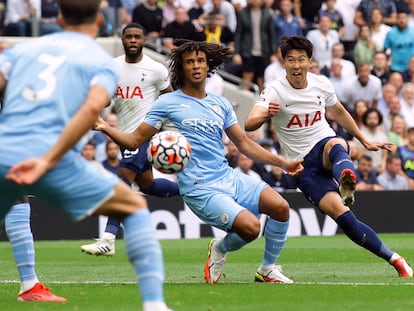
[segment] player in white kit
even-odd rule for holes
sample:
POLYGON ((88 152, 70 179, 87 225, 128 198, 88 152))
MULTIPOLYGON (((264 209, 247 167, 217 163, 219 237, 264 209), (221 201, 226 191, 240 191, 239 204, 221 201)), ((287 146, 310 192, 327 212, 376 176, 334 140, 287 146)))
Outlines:
POLYGON ((324 117, 327 109, 338 123, 361 142, 369 150, 390 149, 390 143, 384 142, 373 142, 367 141, 358 128, 353 119, 336 97, 333 86, 325 76, 308 73, 312 60, 313 45, 309 40, 301 36, 283 37, 280 47, 282 54, 282 63, 286 71, 286 76, 271 83, 263 90, 246 120, 245 130, 256 130, 265 122, 271 118, 277 132, 283 152, 288 159, 304 159, 304 170, 297 178, 299 188, 307 198, 324 213, 332 217, 343 231, 351 240, 387 261, 396 269, 400 277, 413 277, 413 271, 403 257, 388 248, 371 228, 357 219, 350 208, 354 203, 354 193, 356 182, 355 168, 349 156, 349 146, 343 138, 337 136, 324 117))
MULTIPOLYGON (((135 129, 137 125, 142 123, 153 103, 159 95, 172 91, 167 68, 163 65, 142 53, 145 42, 146 31, 141 24, 131 23, 124 27, 122 34, 122 43, 126 54, 115 58, 120 74, 113 100, 113 107, 118 117, 118 126, 122 131, 131 132, 135 129)), ((178 184, 165 178, 154 178, 151 165, 147 159, 146 153, 148 142, 132 151, 121 148, 122 154, 118 176, 130 186, 134 181, 143 193, 160 197, 167 197, 179 195, 178 184)), ((118 220, 109 218, 103 236, 94 243, 80 246, 82 251, 93 255, 111 256, 115 254, 115 240, 121 224, 118 220)))

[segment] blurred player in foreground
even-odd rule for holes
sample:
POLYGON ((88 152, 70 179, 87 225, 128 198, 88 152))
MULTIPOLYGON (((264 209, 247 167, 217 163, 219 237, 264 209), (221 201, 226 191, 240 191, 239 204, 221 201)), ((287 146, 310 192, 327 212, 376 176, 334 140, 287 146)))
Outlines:
POLYGON ((313 44, 302 36, 283 37, 280 47, 283 59, 282 63, 286 71, 286 77, 274 81, 263 90, 246 120, 245 129, 250 131, 258 129, 262 124, 271 118, 276 129, 281 145, 286 157, 290 159, 303 159, 304 170, 297 178, 299 188, 308 199, 324 213, 333 218, 341 229, 351 240, 387 261, 396 269, 400 277, 413 277, 413 271, 404 258, 389 249, 371 228, 357 219, 350 208, 354 203, 354 193, 357 182, 354 165, 349 156, 349 146, 345 140, 337 136, 325 119, 325 110, 329 111, 336 121, 352 135, 358 139, 366 149, 375 151, 381 148, 389 150, 391 143, 367 141, 358 128, 353 119, 336 97, 333 87, 328 79, 323 76, 308 73, 312 60, 313 44))
POLYGON ((261 282, 270 282, 293 283, 290 279, 282 274, 280 267, 275 264, 284 246, 289 222, 289 205, 279 194, 265 183, 235 171, 229 166, 225 158, 222 138, 224 133, 232 140, 241 152, 258 161, 283 167, 290 173, 295 174, 302 169, 300 160, 287 161, 282 157, 269 152, 246 136, 239 125, 231 105, 227 99, 205 92, 205 83, 208 75, 227 60, 232 55, 228 49, 218 45, 201 42, 185 41, 177 44, 177 48, 173 49, 170 58, 171 83, 179 89, 160 96, 143 121, 134 132, 126 133, 114 128, 110 128, 101 118, 96 126, 96 130, 102 130, 122 146, 131 150, 135 149, 151 138, 159 130, 163 120, 168 119, 188 140, 192 148, 191 159, 186 169, 178 173, 180 192, 185 202, 198 217, 206 223, 229 232, 223 239, 212 239, 209 245, 208 257, 205 267, 205 283, 218 283, 222 275, 227 252, 235 251, 257 238, 260 232, 259 214, 264 213, 270 216, 265 228, 265 248, 262 262, 256 273, 255 280, 261 282))
POLYGON ((164 301, 163 289, 164 275, 162 253, 159 243, 156 239, 146 201, 143 197, 135 193, 115 176, 90 163, 79 154, 82 147, 80 140, 94 124, 114 92, 118 76, 114 61, 95 41, 102 19, 99 13, 100 0, 60 0, 59 7, 61 14, 60 23, 66 31, 45 36, 6 50, 0 56, 0 90, 5 90, 4 106, 0 118, 0 188, 2 192, 0 199, 0 219, 4 218, 11 206, 20 198, 29 194, 47 202, 51 206, 61 209, 77 220, 90 215, 106 215, 123 221, 127 254, 135 270, 139 284, 144 311, 164 311, 169 310, 164 301))

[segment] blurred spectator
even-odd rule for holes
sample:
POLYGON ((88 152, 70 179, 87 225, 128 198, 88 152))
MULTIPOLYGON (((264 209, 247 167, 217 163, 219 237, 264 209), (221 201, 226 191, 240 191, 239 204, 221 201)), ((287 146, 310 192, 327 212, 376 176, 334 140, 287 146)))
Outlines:
POLYGON ((341 42, 337 42, 339 43, 335 43, 332 47, 332 58, 337 58, 341 59, 342 69, 342 73, 344 77, 348 77, 348 78, 356 76, 356 68, 354 62, 348 59, 346 59, 344 44, 341 42))
POLYGON ((329 16, 321 16, 318 29, 311 30, 307 33, 306 37, 313 43, 314 49, 313 59, 317 60, 322 68, 329 68, 332 57, 332 48, 334 44, 339 42, 338 31, 330 29, 331 19, 329 16))
POLYGON ((294 177, 284 172, 283 169, 277 166, 271 166, 271 171, 267 172, 264 173, 262 177, 263 180, 278 192, 282 192, 288 190, 295 190, 297 189, 297 185, 296 181, 294 177))
POLYGON ((102 163, 103 167, 114 174, 117 175, 118 170, 120 165, 120 158, 119 160, 120 149, 118 145, 113 141, 107 141, 106 146, 106 158, 102 163))
POLYGON ((393 120, 395 116, 397 116, 401 115, 401 106, 400 99, 398 95, 393 95, 388 102, 388 113, 384 114, 383 115, 383 128, 385 132, 386 132, 390 131, 392 123, 392 119, 393 120))
POLYGON ((228 27, 222 23, 223 19, 220 15, 213 12, 209 12, 204 18, 205 26, 202 30, 202 34, 203 40, 209 43, 214 43, 223 45, 232 49, 234 49, 234 35, 228 27))
POLYGON ((383 173, 379 174, 377 178, 379 183, 384 190, 408 190, 408 179, 402 170, 401 162, 401 158, 397 155, 393 154, 388 154, 386 161, 386 168, 383 173))
POLYGON ((376 51, 383 51, 384 49, 384 43, 386 35, 391 29, 391 27, 387 25, 383 22, 383 14, 380 8, 375 8, 371 10, 370 19, 370 23, 368 24, 371 31, 371 36, 370 34, 371 39, 375 44, 376 51))
POLYGON ((203 41, 203 34, 196 30, 195 26, 188 20, 188 16, 186 10, 180 7, 175 10, 175 20, 167 25, 164 32, 163 39, 163 43, 164 47, 170 50, 176 47, 174 43, 174 39, 182 39, 198 41, 203 41))
POLYGON ((272 58, 272 62, 267 66, 266 67, 264 73, 264 82, 265 86, 271 82, 277 79, 282 78, 286 76, 286 72, 282 65, 282 58, 281 51, 279 47, 277 47, 275 55, 276 56, 272 58))
POLYGON ((402 94, 402 88, 404 83, 403 78, 401 73, 399 72, 393 71, 395 72, 391 72, 389 77, 388 82, 389 83, 394 86, 395 86, 397 93, 397 94, 401 96, 402 94))
POLYGON ((298 17, 301 22, 301 26, 305 35, 311 30, 317 28, 318 14, 321 8, 324 0, 311 0, 313 1, 305 0, 294 0, 294 13, 296 17, 298 17))
POLYGON ((404 117, 400 115, 395 115, 392 120, 390 129, 387 133, 387 141, 388 141, 394 144, 390 147, 392 148, 392 152, 395 153, 398 148, 398 147, 409 144, 408 143, 408 135, 407 126, 404 117))
MULTIPOLYGON (((383 117, 377 109, 373 108, 369 108, 363 115, 363 127, 361 128, 361 132, 368 141, 378 141, 382 142, 387 141, 387 137, 385 132, 383 131, 382 126, 383 117)), ((356 146, 357 150, 357 158, 359 158, 364 154, 370 155, 373 160, 373 169, 375 169, 378 174, 382 173, 385 169, 385 162, 387 151, 383 149, 376 151, 370 151, 365 149, 365 148, 358 139, 354 138, 353 140, 356 146)))
MULTIPOLYGON (((239 13, 237 28, 235 39, 235 54, 233 58, 234 65, 242 65, 242 79, 247 82, 251 83, 255 82, 259 87, 260 92, 264 87, 264 71, 266 67, 270 62, 270 58, 274 51, 274 45, 275 37, 273 19, 268 10, 262 7, 262 0, 250 0, 249 4, 239 13)), ((251 87, 247 84, 244 84, 242 88, 247 89, 251 87)))
POLYGON ((163 14, 162 9, 157 6, 157 0, 142 0, 142 3, 136 6, 133 11, 132 17, 132 21, 141 24, 147 32, 147 38, 149 42, 154 43, 161 38, 163 14))
POLYGON ((354 108, 351 113, 359 129, 360 129, 364 126, 363 121, 363 117, 366 112, 367 110, 368 112, 369 107, 367 102, 363 100, 357 100, 354 104, 354 108))
POLYGON ((382 88, 382 98, 378 101, 378 105, 377 107, 380 111, 382 115, 384 115, 388 114, 388 103, 394 95, 398 95, 397 90, 395 86, 389 83, 386 83, 382 88))
POLYGON ((39 23, 39 34, 44 35, 56 32, 62 31, 61 27, 58 24, 58 17, 59 13, 58 4, 58 0, 41 0, 41 15, 39 23))
POLYGON ((277 2, 281 2, 279 1, 275 2, 274 0, 263 0, 263 4, 265 8, 266 9, 268 10, 270 14, 273 18, 277 16, 280 13, 278 9, 279 6, 277 2))
POLYGON ((325 0, 325 6, 323 9, 319 10, 318 17, 318 23, 320 18, 320 17, 326 15, 330 17, 331 19, 331 24, 330 28, 337 31, 340 39, 343 35, 345 30, 343 18, 341 13, 335 8, 336 2, 336 0, 325 0))
POLYGON ((275 36, 275 45, 278 46, 280 41, 281 37, 285 36, 304 35, 301 27, 299 18, 292 14, 293 5, 291 0, 280 0, 279 5, 280 14, 274 18, 275 36))
POLYGON ((362 63, 368 63, 371 70, 373 67, 374 56, 376 51, 375 43, 371 39, 371 34, 370 29, 368 25, 360 26, 358 39, 353 51, 354 59, 355 63, 357 66, 362 63))
POLYGON ((207 14, 205 14, 204 6, 206 5, 206 0, 196 0, 194 5, 188 10, 188 13, 189 19, 199 31, 201 31, 205 25, 204 26, 204 21, 203 17, 207 14))
POLYGON ((376 173, 372 166, 372 158, 368 155, 362 155, 358 160, 356 171, 357 179, 356 191, 374 190, 376 191, 384 189, 380 186, 378 182, 376 173))
POLYGON ((414 83, 410 82, 408 82, 403 85, 401 92, 401 106, 402 115, 404 116, 407 123, 407 127, 414 127, 414 83))
POLYGON ((4 24, 4 36, 32 36, 32 19, 36 14, 36 10, 37 4, 36 0, 7 0, 6 4, 4 24))
POLYGON ((357 69, 357 76, 350 79, 350 80, 347 86, 345 103, 350 111, 354 110, 352 106, 357 100, 362 99, 368 103, 370 107, 377 107, 379 101, 382 96, 382 84, 380 79, 370 73, 371 70, 369 64, 365 63, 360 63, 357 69))
POLYGON ((92 161, 97 162, 95 158, 96 149, 96 145, 94 141, 92 140, 88 140, 90 141, 87 141, 83 148, 81 152, 82 157, 89 161, 92 161))
POLYGON ((211 4, 207 6, 205 11, 208 13, 213 12, 222 16, 223 16, 227 27, 234 33, 235 33, 238 21, 237 20, 235 8, 231 3, 225 0, 211 0, 211 4))
POLYGON ((252 169, 254 162, 252 159, 245 155, 241 153, 240 153, 237 160, 237 166, 234 170, 250 176, 256 179, 257 180, 262 180, 261 176, 256 172, 252 169))
POLYGON ((377 51, 374 56, 373 63, 373 67, 371 71, 371 74, 378 77, 381 81, 383 86, 384 85, 388 82, 390 74, 390 71, 388 63, 387 55, 382 51, 377 51))
MULTIPOLYGON (((163 14, 162 28, 165 29, 166 25, 172 22, 176 19, 176 14, 175 12, 178 6, 176 5, 176 1, 174 0, 165 0, 163 5, 161 7, 163 14)), ((183 9, 187 12, 187 11, 184 7, 183 9)))
POLYGON ((329 79, 331 82, 334 88, 336 94, 338 98, 341 102, 343 102, 347 99, 346 88, 347 85, 349 81, 350 76, 343 73, 343 69, 342 60, 338 58, 333 58, 329 69, 330 73, 329 75, 329 79))
POLYGON ((361 26, 369 23, 370 19, 370 15, 373 8, 379 8, 383 12, 384 18, 384 23, 388 25, 392 25, 396 24, 397 20, 397 12, 395 4, 393 0, 361 0, 356 10, 354 18, 354 22, 357 26, 361 26))
POLYGON ((340 0, 335 2, 335 7, 342 15, 345 27, 344 33, 340 39, 344 46, 346 58, 350 60, 353 60, 352 52, 357 39, 358 27, 354 23, 354 19, 356 8, 360 2, 360 0, 340 0))
MULTIPOLYGON (((409 61, 408 65, 407 70, 402 73, 402 76, 404 83, 407 82, 414 82, 414 56, 411 56, 409 60, 409 61)), ((414 4, 414 1, 413 2, 414 4)))
POLYGON ((390 50, 391 59, 391 63, 390 67, 391 71, 397 71, 401 73, 408 69, 408 64, 410 57, 414 55, 414 29, 408 26, 408 14, 405 12, 398 12, 397 19, 397 23, 387 34, 385 38, 384 45, 385 50, 390 50))
POLYGON ((247 6, 247 1, 249 0, 231 0, 231 2, 233 5, 235 9, 236 13, 236 15, 244 8, 247 6))
POLYGON ((410 189, 413 189, 414 181, 414 128, 412 127, 407 130, 407 138, 408 142, 404 145, 397 148, 396 153, 400 159, 401 159, 402 163, 401 165, 404 172, 409 179, 409 183, 410 189))

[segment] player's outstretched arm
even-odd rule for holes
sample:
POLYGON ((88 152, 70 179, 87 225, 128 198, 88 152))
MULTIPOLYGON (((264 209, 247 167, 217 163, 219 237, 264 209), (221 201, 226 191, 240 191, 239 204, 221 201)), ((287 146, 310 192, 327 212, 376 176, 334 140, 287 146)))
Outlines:
POLYGON ((113 139, 118 145, 129 150, 135 150, 140 147, 143 143, 151 138, 157 131, 157 129, 144 122, 139 125, 133 132, 129 133, 123 132, 117 128, 109 126, 101 117, 95 124, 94 130, 98 130, 103 132, 113 139))
POLYGON ((283 157, 275 154, 267 150, 246 136, 242 130, 239 125, 235 124, 226 130, 226 133, 231 140, 232 140, 239 150, 241 152, 256 161, 281 167, 288 172, 293 175, 299 174, 303 169, 302 164, 303 160, 287 160, 283 157))

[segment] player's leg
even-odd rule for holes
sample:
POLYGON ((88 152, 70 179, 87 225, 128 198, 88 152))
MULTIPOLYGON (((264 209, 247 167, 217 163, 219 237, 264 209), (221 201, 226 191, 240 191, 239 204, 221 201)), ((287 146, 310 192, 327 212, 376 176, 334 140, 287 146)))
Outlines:
POLYGON ((135 181, 138 186, 143 193, 159 197, 168 197, 175 196, 179 195, 178 183, 164 178, 154 178, 151 166, 149 169, 141 173, 136 175, 135 181))
POLYGON ((104 215, 123 222, 127 256, 135 269, 142 299, 144 311, 169 310, 165 305, 163 293, 164 271, 162 253, 159 243, 156 238, 154 228, 145 198, 132 190, 128 185, 120 181, 116 176, 81 158, 72 160, 68 157, 67 161, 62 161, 40 180, 35 195, 49 202, 53 206, 63 209, 75 219, 81 219, 88 215, 104 215), (42 189, 51 189, 45 193, 42 189))
POLYGON ((346 141, 340 138, 332 138, 326 142, 323 152, 323 165, 326 169, 331 170, 334 178, 339 184, 339 193, 344 204, 349 207, 353 206, 355 201, 354 194, 357 180, 356 178, 355 167, 349 155, 349 147, 346 142, 346 141))
POLYGON ((130 261, 134 266, 138 281, 144 308, 144 311, 155 310, 168 310, 165 304, 163 294, 164 272, 162 253, 161 247, 155 237, 155 233, 146 201, 143 197, 133 192, 130 187, 120 182, 114 189, 116 194, 98 209, 94 214, 103 214, 122 221, 124 226, 125 241, 127 254, 130 261))
POLYGON ((285 283, 292 283, 294 282, 282 274, 281 268, 279 265, 275 265, 284 247, 287 237, 287 233, 289 225, 289 203, 278 193, 270 187, 267 187, 260 193, 259 212, 269 216, 264 229, 265 245, 264 253, 261 265, 256 273, 255 281, 260 282, 285 283))
POLYGON ((30 207, 29 203, 26 199, 13 205, 5 219, 5 230, 11 244, 16 265, 19 275, 21 281, 19 294, 17 300, 22 301, 58 302, 66 302, 65 298, 54 295, 49 289, 39 282, 35 269, 35 252, 33 238, 30 225, 30 207))

